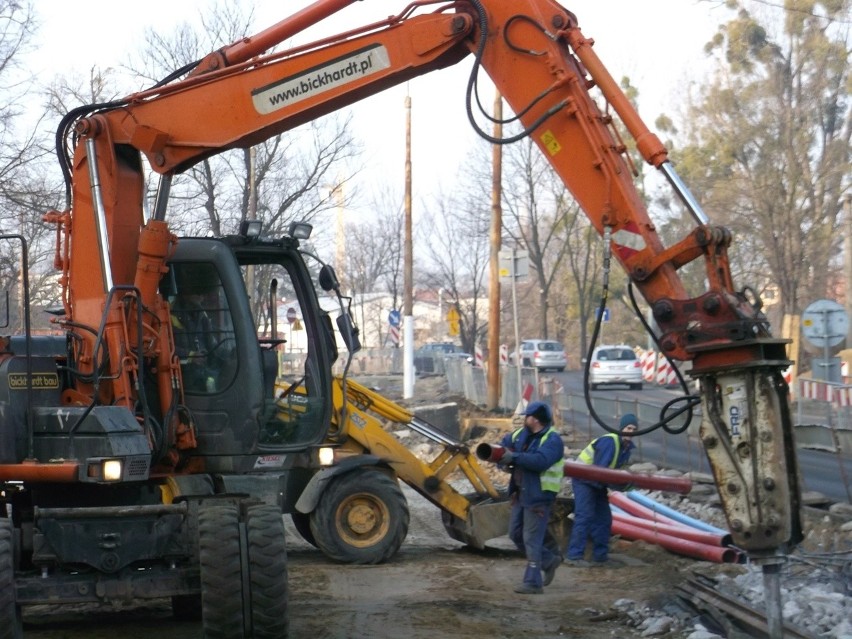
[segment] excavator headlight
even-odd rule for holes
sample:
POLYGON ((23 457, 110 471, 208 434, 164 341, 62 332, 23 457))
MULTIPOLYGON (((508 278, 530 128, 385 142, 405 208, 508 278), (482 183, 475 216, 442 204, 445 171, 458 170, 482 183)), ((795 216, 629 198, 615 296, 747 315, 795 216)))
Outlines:
POLYGON ((258 220, 244 220, 240 226, 240 235, 249 238, 256 238, 261 235, 262 227, 262 221, 258 220))
POLYGON ((122 460, 111 458, 91 458, 87 460, 86 469, 86 473, 88 481, 103 482, 113 482, 120 481, 123 477, 124 465, 122 460))
POLYGON ((122 464, 121 460, 117 460, 105 460, 103 463, 103 479, 106 481, 119 481, 122 477, 122 464))
POLYGON ((318 461, 321 466, 331 466, 334 462, 334 449, 330 447, 320 447, 318 450, 318 461))
POLYGON ((289 230, 289 234, 292 238, 300 240, 305 240, 309 239, 312 233, 312 225, 305 222, 294 222, 290 224, 289 230))

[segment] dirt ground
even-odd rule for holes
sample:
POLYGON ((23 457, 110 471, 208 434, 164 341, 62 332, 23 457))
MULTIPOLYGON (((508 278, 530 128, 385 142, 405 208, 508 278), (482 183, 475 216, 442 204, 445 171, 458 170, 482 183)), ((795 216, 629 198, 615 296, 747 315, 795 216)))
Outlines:
MULTIPOLYGON (((496 539, 486 551, 474 551, 451 539, 444 530, 438 509, 406 488, 411 512, 410 532, 400 552, 387 564, 375 566, 336 565, 301 539, 288 522, 291 637, 318 639, 366 639, 400 637, 411 639, 553 638, 628 639, 642 636, 623 613, 616 612, 612 604, 623 597, 636 601, 636 606, 660 605, 674 586, 695 568, 719 569, 675 556, 645 543, 617 542, 613 556, 626 565, 616 568, 560 568, 544 595, 522 596, 512 591, 523 575, 524 559, 505 538, 496 539)), ((85 607, 64 611, 34 608, 25 610, 25 639, 99 639, 103 638, 148 639, 155 632, 159 639, 201 638, 200 624, 173 621, 167 600, 145 606, 122 609, 85 607)))
POLYGON ((292 636, 322 639, 362 639, 381 637, 476 639, 485 637, 547 639, 566 636, 590 639, 641 637, 641 633, 629 626, 627 617, 614 611, 612 604, 619 599, 659 603, 696 564, 642 543, 618 543, 613 557, 625 565, 617 568, 560 568, 544 595, 524 596, 513 593, 513 587, 521 581, 526 562, 504 537, 496 540, 483 552, 473 551, 447 537, 435 508, 415 494, 407 493, 412 513, 411 532, 400 553, 389 564, 381 566, 332 566, 318 553, 308 549, 291 552, 290 574, 293 598, 291 624, 292 636))

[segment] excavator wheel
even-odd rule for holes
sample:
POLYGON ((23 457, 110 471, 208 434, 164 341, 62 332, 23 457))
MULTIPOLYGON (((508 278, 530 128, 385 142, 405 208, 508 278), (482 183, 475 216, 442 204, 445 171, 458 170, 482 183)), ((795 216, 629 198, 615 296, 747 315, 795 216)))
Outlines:
POLYGON ((406 500, 396 480, 386 473, 376 469, 363 468, 335 477, 324 491, 316 508, 311 515, 311 528, 318 547, 330 558, 343 563, 366 564, 376 564, 384 562, 397 552, 407 534, 410 516, 406 500))
POLYGON ((318 547, 310 526, 310 521, 311 515, 295 511, 291 513, 292 522, 297 531, 304 540, 315 547, 318 547))
POLYGON ((15 560, 13 527, 10 518, 0 518, 0 639, 23 639, 22 617, 20 607, 16 604, 14 583, 15 575, 15 560))
POLYGON ((258 505, 247 508, 246 527, 251 596, 251 616, 253 632, 251 636, 255 639, 280 639, 287 636, 289 623, 288 608, 288 577, 285 532, 282 513, 278 507, 265 505, 258 505))
POLYGON ((242 639, 244 635, 244 621, 242 587, 243 582, 239 519, 239 512, 236 503, 218 502, 203 502, 199 510, 199 549, 203 635, 205 639, 242 639))

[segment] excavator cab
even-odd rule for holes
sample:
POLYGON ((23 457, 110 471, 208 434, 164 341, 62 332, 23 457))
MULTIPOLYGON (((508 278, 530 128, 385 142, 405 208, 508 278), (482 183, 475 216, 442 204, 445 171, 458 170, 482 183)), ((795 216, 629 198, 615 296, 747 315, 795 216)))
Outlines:
POLYGON ((330 319, 320 305, 313 284, 318 278, 310 272, 299 250, 299 241, 293 237, 269 238, 241 235, 219 238, 180 238, 161 289, 169 302, 176 353, 180 361, 183 384, 183 405, 193 419, 198 445, 189 455, 203 457, 208 471, 250 472, 258 469, 258 454, 302 451, 323 441, 331 416, 331 368, 337 355, 330 319), (291 394, 284 403, 274 389, 279 376, 300 392, 291 394), (277 307, 286 307, 286 328, 279 330, 277 307))

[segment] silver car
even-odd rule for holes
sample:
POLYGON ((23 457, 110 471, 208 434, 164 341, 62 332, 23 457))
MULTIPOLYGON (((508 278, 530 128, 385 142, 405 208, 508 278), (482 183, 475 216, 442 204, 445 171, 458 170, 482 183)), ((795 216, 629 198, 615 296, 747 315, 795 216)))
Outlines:
MULTIPOLYGON (((551 368, 560 371, 564 371, 567 365, 567 357, 562 345, 559 341, 539 339, 529 339, 521 342, 520 353, 520 366, 538 368, 541 372, 551 368)), ((517 355, 512 353, 512 363, 517 362, 517 355)))
POLYGON ((622 384, 627 385, 632 389, 641 390, 643 386, 643 374, 641 362, 631 347, 624 345, 601 345, 594 350, 590 366, 589 381, 592 391, 605 384, 622 384))

